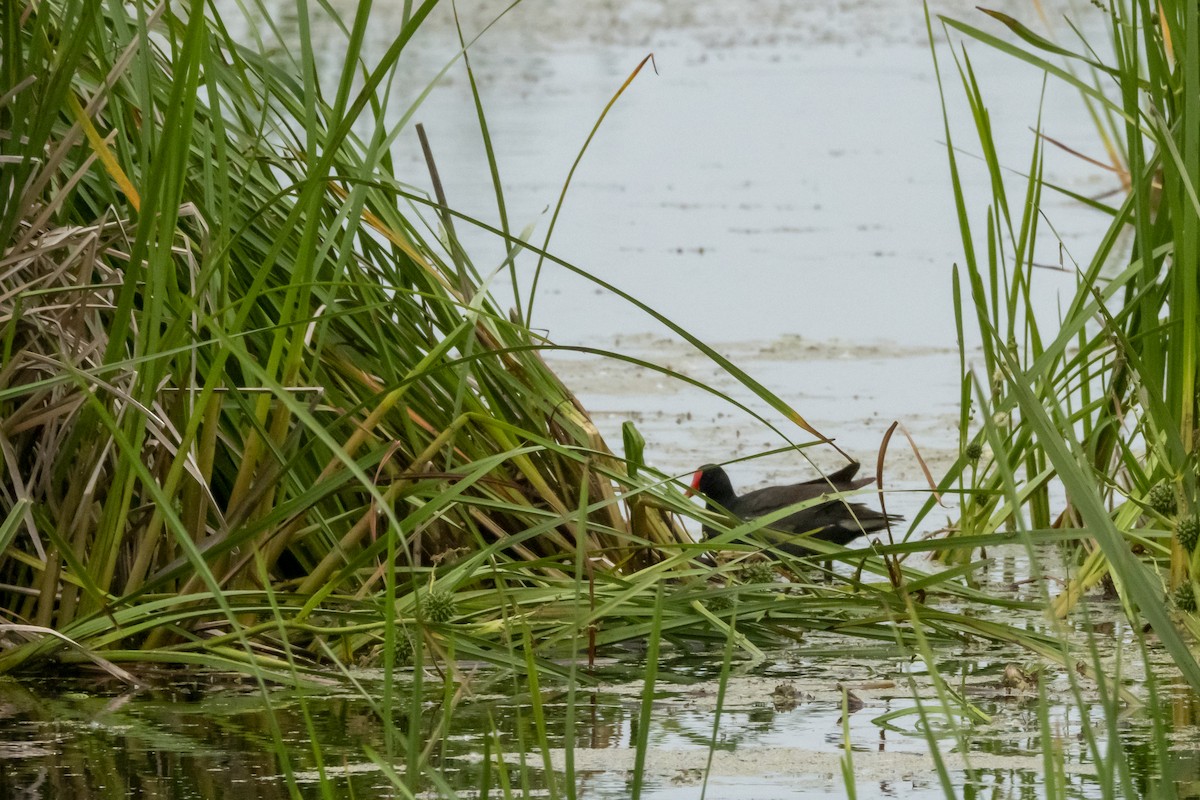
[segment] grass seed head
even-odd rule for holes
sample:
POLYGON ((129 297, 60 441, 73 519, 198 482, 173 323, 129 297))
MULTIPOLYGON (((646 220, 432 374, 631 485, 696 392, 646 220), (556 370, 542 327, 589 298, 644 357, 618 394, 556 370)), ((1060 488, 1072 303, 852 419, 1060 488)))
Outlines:
POLYGON ((436 623, 444 623, 456 616, 457 610, 453 595, 443 591, 433 591, 426 596, 424 608, 425 616, 428 621, 436 623))
POLYGON ((733 604, 733 597, 729 594, 717 594, 707 599, 705 604, 710 611, 717 613, 730 609, 733 604))
POLYGON ((396 632, 394 650, 395 663, 399 665, 406 665, 410 663, 413 655, 412 632, 402 625, 396 632))
POLYGON ((1193 587, 1190 581, 1180 585, 1175 591, 1174 600, 1175 604, 1180 610, 1191 613, 1197 611, 1197 601, 1193 587))
POLYGON ((1146 496, 1146 503, 1153 510, 1159 514, 1169 517, 1173 516, 1177 510, 1177 502, 1173 487, 1168 482, 1162 482, 1152 487, 1146 496))
POLYGON ((1195 549, 1197 542, 1200 538, 1200 518, 1195 513, 1179 520, 1177 524, 1175 533, 1180 543, 1185 549, 1189 553, 1195 549))
POLYGON ((739 571, 739 576, 744 584, 755 584, 774 583, 776 576, 775 566, 770 561, 757 561, 744 565, 739 571))
POLYGON ((965 456, 970 463, 977 463, 983 454, 983 446, 978 442, 973 441, 967 445, 964 451, 965 456))

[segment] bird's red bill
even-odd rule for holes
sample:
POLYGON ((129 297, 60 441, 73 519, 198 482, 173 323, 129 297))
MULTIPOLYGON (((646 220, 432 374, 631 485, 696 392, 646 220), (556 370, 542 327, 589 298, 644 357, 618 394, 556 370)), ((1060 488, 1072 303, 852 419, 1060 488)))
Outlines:
POLYGON ((685 493, 685 497, 692 497, 698 489, 702 476, 703 470, 697 470, 694 474, 689 488, 685 493))

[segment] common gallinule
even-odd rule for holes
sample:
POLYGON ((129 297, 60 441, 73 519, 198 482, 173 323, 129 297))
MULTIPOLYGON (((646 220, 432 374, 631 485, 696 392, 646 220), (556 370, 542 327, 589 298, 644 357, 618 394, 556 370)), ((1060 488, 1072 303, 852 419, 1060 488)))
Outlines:
MULTIPOLYGON (((873 483, 873 478, 854 478, 860 465, 853 462, 838 471, 816 479, 792 485, 769 487, 737 495, 727 474, 721 467, 711 464, 700 467, 694 475, 688 495, 698 491, 707 498, 707 509, 723 510, 742 520, 757 518, 789 506, 816 499, 828 493, 853 491, 873 483)), ((901 521, 901 516, 884 514, 861 504, 838 499, 831 499, 805 508, 776 521, 768 527, 772 531, 798 535, 807 533, 812 537, 843 546, 861 535, 885 529, 889 523, 901 521)), ((796 542, 785 542, 775 545, 795 555, 808 555, 811 550, 796 542)), ((705 539, 714 534, 708 526, 703 527, 705 539)))

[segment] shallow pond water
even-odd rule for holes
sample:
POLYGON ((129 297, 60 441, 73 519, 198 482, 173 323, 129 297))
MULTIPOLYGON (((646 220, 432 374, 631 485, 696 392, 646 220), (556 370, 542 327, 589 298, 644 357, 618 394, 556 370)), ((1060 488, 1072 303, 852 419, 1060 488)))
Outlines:
MULTIPOLYGON (((348 693, 269 691, 270 713, 254 687, 179 685, 132 694, 113 694, 50 681, 0 686, 5 732, 0 747, 0 795, 17 798, 185 798, 288 797, 290 786, 301 796, 400 796, 366 748, 402 774, 404 757, 388 758, 384 727, 364 699, 348 693)), ((845 797, 840 764, 849 743, 859 797, 944 797, 930 758, 931 747, 915 714, 880 723, 878 717, 915 706, 902 655, 868 647, 861 655, 830 667, 830 658, 799 659, 782 653, 730 682, 714 747, 712 743, 716 685, 714 681, 658 686, 645 761, 645 797, 696 798, 707 774, 709 796, 739 798, 845 797), (842 727, 842 686, 863 703, 850 717, 847 738, 842 727)), ((974 702, 993 721, 969 727, 964 751, 946 730, 936 736, 937 746, 962 793, 975 789, 997 798, 1042 796, 1044 777, 1038 703, 1030 694, 1008 694, 999 686, 1000 668, 973 671, 967 685, 979 687, 974 702)), ((546 794, 541 751, 521 746, 538 740, 528 704, 518 695, 467 700, 454 711, 454 728, 431 760, 448 785, 470 797, 482 779, 481 754, 503 746, 510 782, 546 794)), ((577 694, 571 742, 575 784, 581 798, 629 797, 642 692, 640 685, 615 683, 577 694)), ((1052 704, 1045 709, 1062 773, 1075 797, 1101 797, 1082 731, 1105 713, 1092 697, 1084 703, 1052 704)), ((1144 792, 1162 781, 1145 714, 1131 712, 1121 722, 1120 741, 1137 787, 1144 792)), ((565 763, 564 693, 545 691, 548 755, 560 787, 565 763)), ((1188 731, 1169 756, 1173 782, 1192 780, 1200 766, 1195 731, 1188 731)), ((696 656, 664 663, 678 677, 695 673, 696 656)), ((918 671, 912 677, 925 704, 936 701, 918 671)), ((429 732, 440 711, 430 706, 419 725, 429 732)), ((398 732, 412 724, 401 710, 392 717, 398 732)), ((1052 678, 1053 691, 1067 691, 1066 679, 1052 678)), ((495 797, 498 765, 490 766, 495 797)), ((952 665, 943 665, 946 677, 957 678, 952 665)))
MULTIPOLYGON (((75 798, 402 797, 387 773, 404 774, 406 736, 413 731, 448 787, 470 798, 487 777, 493 796, 502 796, 501 771, 519 796, 551 796, 544 766, 547 759, 561 793, 569 748, 577 796, 603 800, 629 797, 642 719, 644 652, 627 647, 606 651, 592 672, 581 663, 575 693, 543 676, 544 737, 539 735, 527 681, 478 665, 460 664, 460 686, 468 689, 446 720, 441 669, 427 665, 419 719, 411 717, 412 671, 400 670, 389 710, 382 706, 382 675, 376 670, 353 671, 355 683, 295 689, 263 687, 238 676, 199 674, 190 679, 143 664, 132 669, 149 687, 135 691, 92 677, 0 681, 0 798, 75 798)), ((1196 698, 1161 684, 1159 716, 1173 745, 1163 758, 1154 747, 1152 708, 1102 697, 1099 683, 1043 661, 1018 647, 971 640, 936 648, 936 671, 948 686, 988 718, 953 726, 935 710, 940 705, 928 667, 906 647, 814 631, 797 643, 754 660, 733 661, 716 729, 722 655, 665 641, 646 739, 643 798, 699 798, 707 779, 707 797, 751 799, 846 796, 841 760, 850 752, 858 797, 944 797, 931 755, 939 753, 960 796, 1044 797, 1047 749, 1067 797, 1103 797, 1091 737, 1107 763, 1124 762, 1138 797, 1166 784, 1189 797, 1200 768, 1196 698), (1037 680, 1015 687, 1007 679, 1012 670, 1042 671, 1037 680), (855 703, 843 727, 843 689, 855 703)), ((1147 699, 1146 672, 1134 635, 1114 604, 1097 596, 1064 632, 1084 662, 1089 639, 1099 646, 1102 671, 1142 702, 1147 699)), ((1027 557, 1015 552, 998 554, 979 578, 980 589, 1019 601, 1032 601, 1038 593, 1027 557)), ((1045 628, 1045 619, 1032 608, 1002 611, 929 597, 930 607, 1045 628)), ((1151 647, 1151 665, 1157 674, 1171 674, 1163 655, 1151 647)), ((427 780, 421 796, 441 796, 427 780)))

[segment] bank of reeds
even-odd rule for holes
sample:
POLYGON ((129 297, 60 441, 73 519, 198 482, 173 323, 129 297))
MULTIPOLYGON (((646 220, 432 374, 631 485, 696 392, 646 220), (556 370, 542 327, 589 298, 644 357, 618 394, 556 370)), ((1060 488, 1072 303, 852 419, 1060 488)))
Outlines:
POLYGON ((1105 158, 1094 166, 1110 172, 1116 195, 1090 198, 1045 182, 1042 170, 1048 147, 1088 150, 1094 142, 1059 142, 1038 121, 1032 151, 1024 162, 1026 178, 1016 191, 993 141, 982 76, 975 75, 967 50, 952 49, 953 69, 941 68, 943 78, 956 73, 971 110, 993 194, 986 211, 967 206, 949 120, 945 129, 965 255, 954 276, 960 330, 973 322, 982 334, 982 363, 963 374, 963 455, 943 484, 963 491, 962 534, 984 535, 1006 530, 1078 529, 1088 532, 1075 549, 1079 566, 1051 605, 1058 615, 1066 615, 1086 592, 1107 586, 1120 596, 1130 614, 1150 623, 1194 687, 1200 689, 1200 669, 1178 625, 1193 639, 1200 629, 1195 613, 1200 564, 1197 474, 1198 261, 1200 246, 1200 26, 1193 3, 1131 1, 1080 7, 1087 19, 1056 26, 1068 41, 1050 41, 1040 20, 1020 20, 989 10, 990 25, 943 18, 944 29, 955 41, 975 40, 1042 71, 1048 81, 1076 91, 1092 115, 1105 158), (1106 234, 1081 258, 1078 243, 1066 243, 1061 265, 1040 265, 1034 260, 1035 242, 1058 237, 1040 206, 1047 192, 1063 193, 1111 218, 1106 234), (1048 266, 1074 272, 1078 286, 1057 320, 1036 319, 1029 299, 1039 290, 1038 269, 1048 266), (1052 508, 1050 489, 1059 480, 1066 491, 1066 508, 1052 508))
MULTIPOLYGON (((53 629, 92 648, 170 650, 177 661, 204 650, 271 610, 263 589, 274 587, 292 635, 336 637, 353 656, 382 617, 459 617, 521 603, 510 592, 529 588, 539 605, 571 589, 578 551, 602 574, 633 573, 690 544, 653 478, 633 482, 571 394, 544 365, 531 332, 495 306, 467 254, 410 210, 414 197, 392 172, 382 84, 434 3, 416 7, 380 63, 352 85, 368 7, 359 12, 337 97, 327 97, 261 53, 241 47, 197 2, 183 8, 69 2, 5 6, 4 203, 0 444, 4 466, 1 602, 13 622, 53 629), (441 604, 483 570, 489 573, 487 597, 441 604), (363 120, 376 123, 366 140, 351 132, 363 120)), ((0 654, 0 671, 62 646, 54 639, 39 638, 0 654)), ((314 55, 306 49, 298 61, 311 70, 314 55)))
MULTIPOLYGON (((365 62, 364 37, 374 9, 366 2, 340 25, 346 48, 339 71, 303 37, 288 55, 239 42, 203 3, 104 5, 87 0, 2 6, 0 149, 6 202, 0 214, 0 609, 0 672, 32 667, 49 659, 164 662, 261 671, 285 678, 353 662, 396 664, 418 646, 445 660, 476 657, 523 671, 533 656, 578 656, 615 642, 647 639, 656 625, 669 642, 724 643, 734 597, 742 612, 735 642, 750 655, 818 628, 885 640, 988 638, 1020 643, 1064 664, 1067 657, 1050 637, 917 601, 944 595, 965 603, 992 601, 962 580, 984 562, 970 559, 940 572, 909 558, 938 545, 895 536, 845 549, 813 544, 820 558, 753 564, 764 520, 742 525, 708 519, 719 534, 712 543, 693 543, 681 520, 705 513, 685 500, 675 479, 641 462, 640 435, 628 426, 622 455, 610 451, 583 408, 541 360, 552 344, 496 304, 486 287, 527 263, 585 272, 511 233, 479 95, 475 95, 498 208, 493 261, 482 266, 458 241, 456 227, 485 226, 414 190, 390 156, 396 137, 410 134, 416 108, 392 108, 398 64, 435 2, 406 5, 396 37, 378 59, 365 62), (825 560, 851 565, 828 583, 818 570, 825 560), (717 566, 696 557, 714 545, 728 551, 717 566)), ((815 434, 801 415, 684 330, 628 299, 715 359, 779 414, 779 428, 815 434)), ((1038 542, 1064 538, 1053 530, 1033 535, 1038 542)))

